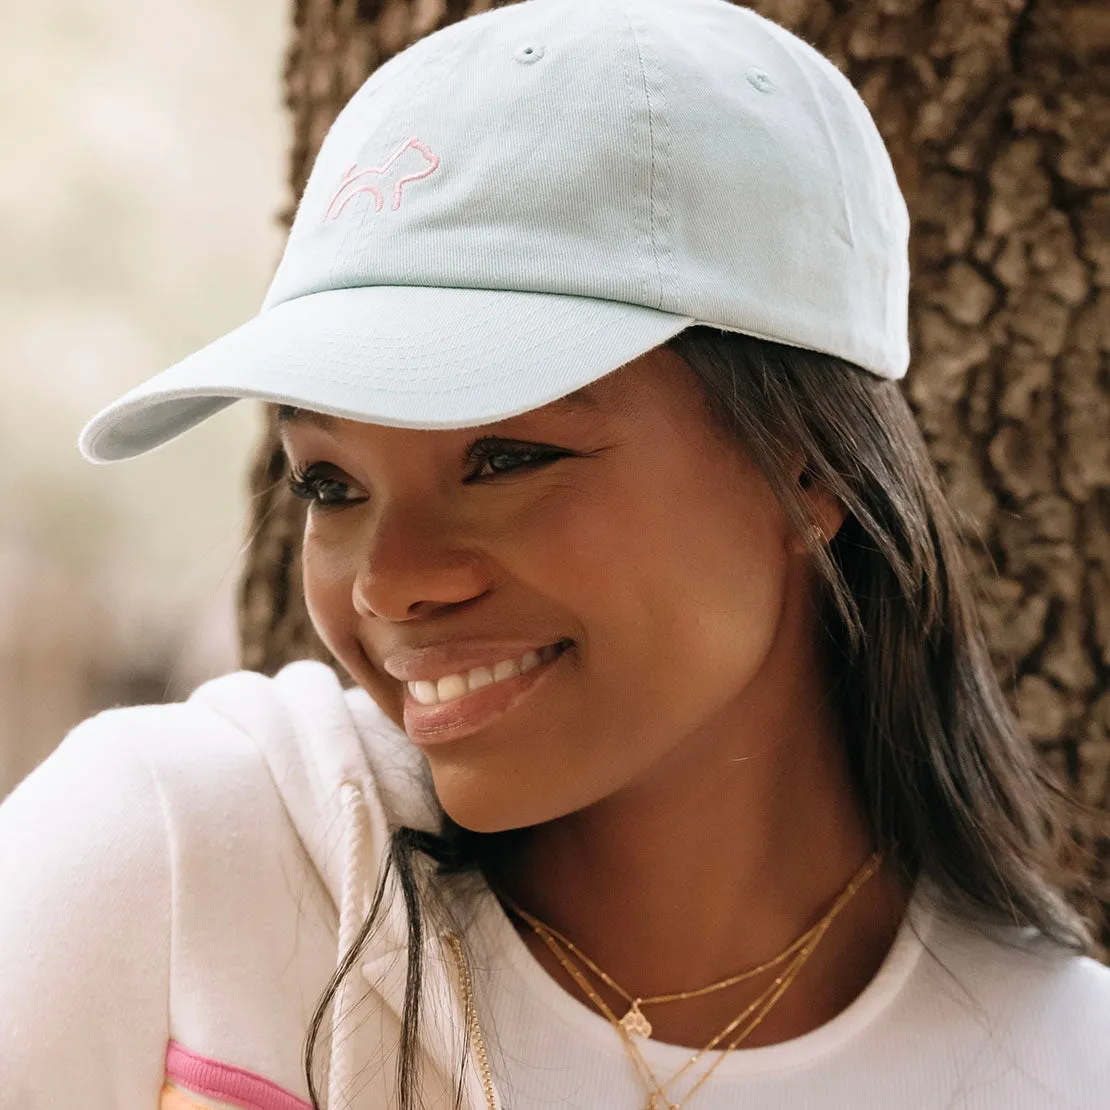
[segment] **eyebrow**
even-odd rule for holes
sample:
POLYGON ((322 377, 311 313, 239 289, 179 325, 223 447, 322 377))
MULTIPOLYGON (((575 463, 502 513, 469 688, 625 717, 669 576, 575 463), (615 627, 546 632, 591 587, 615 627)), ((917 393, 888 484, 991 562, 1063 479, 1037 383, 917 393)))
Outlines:
POLYGON ((336 418, 327 414, 286 404, 279 404, 277 411, 277 422, 278 426, 297 424, 308 424, 317 426, 327 431, 333 429, 336 423, 336 418))
MULTIPOLYGON (((333 431, 338 419, 325 413, 286 404, 279 404, 277 410, 277 420, 278 426, 297 424, 309 424, 320 428, 325 431, 333 431)), ((596 392, 591 385, 586 385, 543 406, 547 410, 562 410, 587 408, 595 410, 600 408, 596 392)))

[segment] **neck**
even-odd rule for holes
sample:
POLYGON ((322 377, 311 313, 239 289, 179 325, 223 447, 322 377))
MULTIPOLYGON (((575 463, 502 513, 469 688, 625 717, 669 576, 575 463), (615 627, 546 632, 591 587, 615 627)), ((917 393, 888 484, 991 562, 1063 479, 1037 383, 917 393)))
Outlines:
MULTIPOLYGON (((874 848, 866 816, 853 787, 841 737, 820 699, 780 700, 777 722, 747 705, 691 741, 665 765, 595 805, 533 828, 521 837, 495 880, 515 902, 569 938, 634 997, 693 989, 771 959, 821 919, 874 848)), ((855 896, 820 943, 820 951, 751 1044, 772 1043, 815 1028, 852 1001, 882 963, 903 916, 907 893, 886 865, 855 896)), ((711 1035, 751 991, 662 1006, 650 1016, 661 1038, 695 1046, 707 1029, 711 1035)), ((527 925, 517 922, 522 938, 555 978, 580 999, 582 994, 527 925)), ((619 995, 606 997, 623 1013, 619 995)))

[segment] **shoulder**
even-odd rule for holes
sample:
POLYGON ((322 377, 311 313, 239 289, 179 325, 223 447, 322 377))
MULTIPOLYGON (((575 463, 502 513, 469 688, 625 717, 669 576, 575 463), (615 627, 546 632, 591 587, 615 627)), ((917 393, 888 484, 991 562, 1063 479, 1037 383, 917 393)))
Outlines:
MULTIPOLYGON (((182 865, 199 852, 228 865, 241 845, 244 857, 280 825, 288 825, 286 806, 274 780, 271 758, 295 768, 332 738, 308 727, 307 721, 325 722, 346 704, 337 676, 321 664, 296 664, 292 682, 251 672, 235 672, 203 684, 184 702, 111 708, 81 721, 0 805, 0 866, 6 891, 19 890, 41 908, 55 904, 63 912, 104 913, 98 920, 112 921, 141 901, 145 912, 135 918, 150 921, 167 906, 182 865), (97 909, 103 893, 110 903, 97 909)), ((316 786, 306 805, 328 796, 327 774, 302 774, 316 786)), ((335 744, 340 759, 358 744, 348 714, 346 745, 335 744)))
POLYGON ((1065 1008, 1071 1013, 1073 1021, 1083 1015, 1104 1020, 1110 1030, 1110 968, 1089 957, 1071 952, 1036 934, 1033 930, 980 924, 952 916, 943 916, 934 926, 927 949, 938 959, 961 973, 973 995, 986 1004, 996 1005, 1022 1000, 1053 1010, 1065 1008))
POLYGON ((282 732, 282 717, 276 706, 272 680, 247 672, 238 672, 204 683, 187 701, 110 708, 84 720, 67 733, 52 753, 17 787, 2 809, 12 818, 37 821, 48 829, 73 820, 88 820, 96 812, 98 835, 112 837, 115 844, 135 842, 153 852, 166 838, 166 823, 172 811, 209 809, 233 795, 257 794, 267 776, 263 750, 266 740, 282 732), (224 704, 211 703, 205 694, 212 690, 224 695, 224 704), (243 720, 225 710, 233 702, 243 715, 243 720), (160 836, 149 835, 157 824, 160 836))
MULTIPOLYGON (((43 913, 73 914, 75 926, 119 928, 128 914, 130 921, 166 925, 182 845, 196 829, 202 839, 232 812, 244 822, 244 798, 266 798, 266 765, 257 745, 236 723, 199 699, 176 703, 111 708, 88 718, 69 731, 50 755, 24 779, 0 805, 0 863, 6 891, 20 890, 43 913)), ((4 920, 13 928, 20 927, 10 898, 4 920)))
POLYGON ((1053 1106, 1094 1108, 1110 1089, 1110 969, 1090 958, 1072 953, 1026 930, 976 924, 954 916, 939 915, 926 939, 924 956, 936 1014, 945 1013, 949 1036, 959 1038, 970 1082, 989 1088, 1029 1092, 1042 1091, 1053 1106))
MULTIPOLYGON (((297 1059, 312 1004, 334 967, 343 828, 342 783, 357 777, 372 816, 380 817, 363 731, 387 731, 368 706, 360 706, 358 721, 337 674, 322 663, 301 661, 271 677, 241 670, 209 681, 180 703, 112 708, 80 722, 0 807, 0 951, 20 958, 0 960, 0 1011, 13 1020, 0 1023, 0 1072, 15 1076, 36 1094, 47 1091, 48 1059, 61 1055, 114 1090, 157 1089, 169 1034, 198 1051, 219 1052, 221 1029, 238 1028, 236 1051, 262 1071, 296 1083, 281 1070, 297 1059)), ((77 1090, 60 1077, 50 1105, 77 1105, 77 1090)))
POLYGON ((163 809, 179 883, 195 892, 209 888, 219 874, 232 881, 237 871, 246 882, 261 861, 303 849, 304 861, 336 898, 343 882, 340 866, 348 784, 357 786, 369 823, 366 858, 381 856, 391 826, 402 812, 423 804, 423 787, 410 768, 412 746, 390 734, 391 724, 363 691, 345 689, 336 671, 322 662, 303 660, 288 664, 273 676, 241 669, 201 684, 184 702, 109 710, 81 726, 102 747, 129 751, 147 767, 163 809))
POLYGON ((26 816, 36 822, 55 812, 58 801, 106 804, 108 823, 118 834, 157 815, 191 813, 194 823, 280 807, 303 833, 334 819, 337 793, 343 781, 359 782, 381 827, 402 823, 435 829, 440 819, 425 759, 361 687, 345 688, 336 671, 322 662, 303 660, 288 664, 273 676, 241 669, 204 682, 183 702, 110 708, 78 724, 4 805, 7 812, 44 809, 26 816))
POLYGON ((0 805, 0 994, 0 1073, 36 1105, 71 1105, 108 1106, 97 1081, 157 1089, 166 1036, 170 978, 173 869, 164 809, 152 773, 128 735, 114 728, 110 713, 84 721, 0 805))
MULTIPOLYGON (((133 865, 137 852, 145 850, 150 857, 165 857, 163 812, 151 771, 134 739, 143 730, 137 725, 155 720, 164 726, 170 713, 144 714, 142 710, 110 710, 85 720, 69 731, 55 750, 16 786, 0 807, 0 835, 11 846, 25 834, 34 833, 33 841, 23 843, 23 851, 42 854, 58 851, 88 863, 105 837, 109 839, 116 859, 124 855, 133 865)), ((1 858, 14 865, 17 856, 6 853, 1 858)))

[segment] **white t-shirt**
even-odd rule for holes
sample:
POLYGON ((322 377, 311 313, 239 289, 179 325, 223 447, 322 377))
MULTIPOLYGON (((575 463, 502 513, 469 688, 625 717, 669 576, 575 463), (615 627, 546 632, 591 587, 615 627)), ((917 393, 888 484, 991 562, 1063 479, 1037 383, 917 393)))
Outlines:
MULTIPOLYGON (((729 1052, 682 1110, 808 1110, 812 1108, 881 1108, 885 1110, 1053 1110, 1110 1108, 1110 1027, 1106 1025, 1109 972, 1090 961, 1073 961, 1066 971, 1060 958, 1007 947, 999 941, 1005 931, 1015 940, 1030 935, 1019 930, 978 929, 935 912, 921 883, 879 973, 849 1007, 818 1029, 784 1043, 729 1052), (1092 1064, 1101 1059, 1102 1089, 1091 1089, 1092 1064), (1071 1031, 1068 1037, 1047 1038, 1046 1029, 1071 1031)), ((481 965, 487 983, 488 1033, 493 1068, 508 1110, 639 1110, 649 1104, 647 1094, 613 1027, 589 1002, 565 991, 539 964, 491 896, 482 914, 481 965)), ((657 1079, 673 1076, 692 1056, 691 1048, 641 1039, 642 1056, 657 1079)), ((719 1054, 707 1054, 667 1092, 676 1102, 719 1054)))

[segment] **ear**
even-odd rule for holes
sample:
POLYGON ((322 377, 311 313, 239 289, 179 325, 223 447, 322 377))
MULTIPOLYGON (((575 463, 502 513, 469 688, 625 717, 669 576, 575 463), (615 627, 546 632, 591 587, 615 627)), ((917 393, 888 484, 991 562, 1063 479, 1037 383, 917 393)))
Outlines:
POLYGON ((808 555, 815 544, 825 545, 837 534, 847 514, 847 508, 825 485, 816 480, 806 465, 806 461, 800 452, 792 459, 791 474, 809 517, 814 523, 809 536, 793 534, 790 541, 792 554, 808 555))

